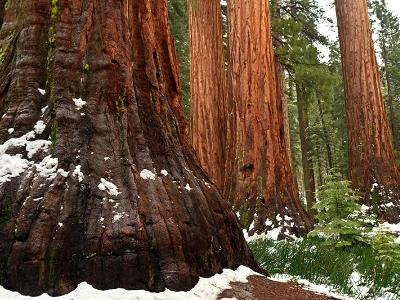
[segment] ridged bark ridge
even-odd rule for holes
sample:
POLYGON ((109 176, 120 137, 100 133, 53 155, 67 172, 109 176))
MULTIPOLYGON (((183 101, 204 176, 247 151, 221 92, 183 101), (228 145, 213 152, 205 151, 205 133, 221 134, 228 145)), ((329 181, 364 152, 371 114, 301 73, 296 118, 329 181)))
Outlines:
POLYGON ((226 78, 222 31, 221 9, 219 0, 208 0, 196 1, 188 0, 189 14, 190 40, 190 65, 191 97, 191 119, 192 123, 191 132, 192 143, 201 164, 215 184, 219 187, 221 191, 224 189, 225 175, 226 143, 227 120, 226 115, 226 103, 227 99, 226 78))
POLYGON ((311 229, 312 222, 300 203, 294 182, 285 137, 283 109, 275 64, 275 58, 273 53, 269 1, 265 0, 232 0, 228 2, 229 22, 229 44, 233 90, 233 98, 236 105, 236 173, 234 193, 232 194, 233 202, 240 212, 242 222, 248 225, 254 219, 254 231, 261 232, 274 227, 282 227, 281 233, 300 233, 311 229))
POLYGON ((381 89, 381 81, 372 39, 371 28, 368 12, 367 0, 335 0, 336 8, 345 87, 347 121, 349 142, 349 175, 354 187, 360 190, 364 197, 364 203, 377 205, 381 217, 394 222, 400 221, 400 204, 399 200, 400 192, 400 174, 394 157, 381 89))
POLYGON ((0 283, 9 289, 32 295, 43 293, 62 294, 70 291, 83 280, 100 289, 117 288, 160 290, 167 288, 176 290, 189 289, 197 282, 198 276, 210 276, 226 267, 234 268, 242 264, 259 269, 244 240, 236 217, 200 168, 186 137, 187 131, 182 112, 176 57, 167 21, 167 1, 155 0, 128 1, 106 0, 8 1, 0 34, 0 46, 4 51, 0 64, 0 283))

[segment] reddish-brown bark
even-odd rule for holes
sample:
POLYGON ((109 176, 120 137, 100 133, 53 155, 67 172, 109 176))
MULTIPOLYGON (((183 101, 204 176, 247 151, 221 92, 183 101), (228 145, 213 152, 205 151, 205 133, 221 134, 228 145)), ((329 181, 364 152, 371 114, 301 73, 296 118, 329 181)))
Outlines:
POLYGON ((381 83, 371 32, 371 27, 368 13, 367 0, 336 0, 336 6, 345 88, 347 121, 349 142, 349 174, 354 187, 360 189, 365 202, 379 205, 380 215, 386 219, 393 221, 400 221, 399 212, 399 193, 400 177, 393 153, 393 148, 391 143, 388 124, 385 114, 384 103, 381 90, 381 83), (381 206, 391 202, 395 205, 386 207, 381 206), (376 182, 377 187, 372 188, 376 182))
POLYGON ((32 164, 19 174, 0 184, 0 285, 27 294, 35 295, 45 292, 60 294, 72 290, 80 281, 86 281, 100 289, 121 288, 154 290, 191 288, 200 276, 209 276, 225 267, 234 267, 243 264, 258 268, 244 240, 236 217, 200 168, 186 137, 186 128, 180 102, 180 88, 172 39, 168 29, 166 0, 123 1, 110 0, 61 0, 52 8, 49 0, 9 1, 0 32, 0 45, 7 48, 4 58, 0 63, 0 151, 4 150, 5 141, 31 132, 39 119, 43 121, 46 129, 34 137, 45 141, 50 137, 54 145, 29 157, 25 147, 7 147, 9 155, 19 153, 32 164), (59 160, 56 168, 66 170, 49 179, 39 173, 38 164, 48 155, 59 160), (118 195, 100 185, 102 177, 118 187, 118 195), (87 103, 79 111, 72 99, 80 97, 87 103), (153 180, 140 175, 145 168, 155 173, 153 180), (81 165, 82 178, 73 172, 81 165), (47 90, 43 96, 38 87, 47 90))
POLYGON ((201 164, 215 184, 223 191, 225 172, 226 134, 227 122, 225 109, 227 93, 224 53, 222 35, 222 26, 220 0, 208 0, 196 1, 188 0, 189 14, 190 40, 190 58, 191 118, 192 124, 191 131, 192 143, 201 164))
POLYGON ((252 220, 255 214, 255 231, 261 232, 274 226, 281 226, 295 233, 307 231, 311 228, 312 224, 308 216, 302 207, 299 201, 291 170, 288 153, 286 147, 282 101, 276 76, 275 59, 272 47, 272 38, 269 7, 269 0, 232 0, 228 2, 229 22, 229 42, 233 91, 233 98, 236 105, 236 161, 234 204, 241 213, 242 221, 247 222, 252 220))

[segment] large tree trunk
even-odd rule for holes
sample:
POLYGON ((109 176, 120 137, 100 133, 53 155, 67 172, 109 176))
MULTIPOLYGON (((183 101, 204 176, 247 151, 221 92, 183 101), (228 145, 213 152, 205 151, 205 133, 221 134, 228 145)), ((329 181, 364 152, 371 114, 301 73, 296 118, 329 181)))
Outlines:
POLYGON ((219 0, 206 0, 198 1, 188 0, 189 14, 190 38, 190 60, 191 114, 192 126, 191 131, 192 143, 201 164, 218 187, 223 190, 225 170, 225 157, 226 131, 227 125, 225 104, 227 95, 225 66, 222 33, 221 9, 219 0))
POLYGON ((378 204, 381 216, 391 221, 400 221, 398 207, 400 176, 394 157, 392 145, 390 139, 389 128, 385 113, 381 89, 381 83, 371 33, 371 27, 368 14, 367 0, 336 0, 336 6, 345 88, 347 120, 349 141, 349 174, 354 187, 360 189, 366 203, 378 204))
POLYGON ((242 221, 247 225, 255 218, 255 231, 261 232, 274 226, 281 226, 291 232, 302 232, 310 229, 312 225, 310 220, 299 201, 291 170, 285 137, 282 101, 276 77, 275 59, 272 47, 272 39, 268 0, 232 0, 228 3, 229 19, 229 44, 232 69, 233 96, 236 104, 236 182, 234 200, 235 207, 240 210, 242 221))
POLYGON ((56 294, 70 292, 80 281, 86 281, 100 289, 117 288, 159 290, 165 289, 190 289, 197 281, 199 276, 209 276, 225 267, 236 267, 241 264, 258 268, 244 240, 236 217, 200 168, 186 138, 186 128, 180 102, 180 87, 172 39, 168 29, 166 0, 119 1, 46 0, 24 1, 8 1, 0 34, 0 47, 6 50, 0 68, 0 285, 32 295, 48 292, 56 294))
POLYGON ((297 104, 298 112, 299 129, 300 143, 302 162, 303 177, 304 187, 307 205, 307 210, 310 215, 314 215, 312 212, 315 201, 315 180, 313 162, 312 158, 310 154, 311 148, 310 143, 308 137, 307 130, 309 126, 308 105, 304 88, 300 83, 296 83, 297 104))

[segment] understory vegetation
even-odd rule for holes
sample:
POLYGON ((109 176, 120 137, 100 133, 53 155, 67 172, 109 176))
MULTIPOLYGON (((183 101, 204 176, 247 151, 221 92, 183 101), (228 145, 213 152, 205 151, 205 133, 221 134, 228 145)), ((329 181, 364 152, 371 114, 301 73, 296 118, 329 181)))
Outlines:
POLYGON ((292 276, 294 281, 301 278, 316 284, 331 286, 336 292, 358 299, 378 299, 393 300, 400 299, 400 269, 399 264, 385 262, 382 257, 374 248, 369 245, 358 244, 351 247, 336 248, 325 244, 323 239, 312 237, 293 240, 286 240, 276 241, 265 239, 259 239, 249 242, 255 256, 265 269, 274 277, 278 278, 285 274, 292 276))
POLYGON ((359 299, 380 299, 391 300, 400 299, 400 244, 397 235, 400 229, 398 225, 380 222, 373 213, 374 208, 359 204, 360 199, 350 187, 350 182, 343 180, 338 174, 334 173, 327 177, 325 184, 318 193, 318 201, 314 206, 318 222, 314 230, 305 237, 276 241, 262 237, 255 238, 249 243, 256 257, 263 267, 274 277, 280 278, 290 276, 295 280, 304 279, 316 284, 330 286, 335 292, 359 299))

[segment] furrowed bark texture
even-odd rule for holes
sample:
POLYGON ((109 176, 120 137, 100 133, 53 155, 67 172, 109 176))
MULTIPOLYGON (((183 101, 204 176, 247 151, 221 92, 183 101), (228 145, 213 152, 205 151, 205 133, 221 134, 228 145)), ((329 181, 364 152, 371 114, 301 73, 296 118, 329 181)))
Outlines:
POLYGON ((43 293, 62 294, 71 291, 79 282, 86 281, 98 289, 121 288, 161 291, 165 288, 180 290, 192 288, 200 276, 209 276, 227 267, 234 268, 242 264, 258 268, 244 240, 236 217, 200 168, 186 137, 186 128, 182 111, 176 58, 167 21, 167 1, 153 0, 130 1, 104 0, 41 0, 29 1, 8 1, 0 34, 0 46, 5 52, 0 68, 0 284, 9 289, 32 295, 43 293), (6 167, 10 162, 18 164, 20 168, 6 167))
POLYGON ((254 231, 261 232, 274 226, 281 226, 293 233, 303 232, 309 230, 312 224, 308 216, 302 207, 299 201, 291 170, 285 137, 282 101, 276 76, 275 59, 272 47, 272 35, 270 27, 269 2, 265 0, 232 0, 228 2, 229 20, 229 36, 230 56, 232 67, 233 96, 236 104, 236 169, 237 174, 234 198, 234 204, 240 211, 242 222, 247 223, 251 222, 255 213, 254 231))
POLYGON ((400 178, 398 169, 394 158, 393 149, 390 139, 388 123, 385 115, 384 102, 382 97, 380 77, 371 34, 371 28, 366 0, 336 0, 336 7, 341 51, 345 86, 346 103, 349 143, 349 174, 354 187, 360 189, 366 203, 378 205, 381 217, 391 221, 400 221, 399 214, 399 190, 400 178))
POLYGON ((227 124, 225 104, 227 95, 225 66, 222 33, 221 9, 219 0, 208 0, 196 1, 188 0, 189 14, 190 40, 190 62, 191 104, 192 111, 191 120, 192 124, 191 131, 192 144, 195 150, 202 167, 206 170, 213 182, 222 190, 224 186, 225 170, 226 132, 227 124))

